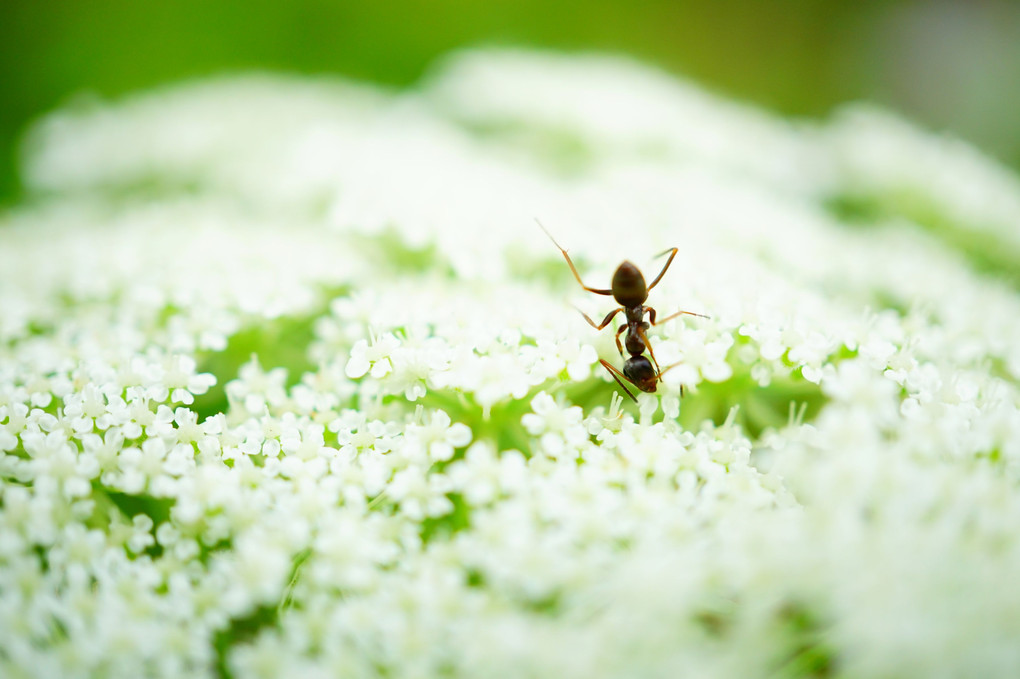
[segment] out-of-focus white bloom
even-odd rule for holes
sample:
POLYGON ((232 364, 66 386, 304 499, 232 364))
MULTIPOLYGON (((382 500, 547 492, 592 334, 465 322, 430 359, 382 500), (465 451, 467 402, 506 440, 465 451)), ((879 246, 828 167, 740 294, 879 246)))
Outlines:
POLYGON ((451 417, 445 412, 440 410, 433 413, 429 423, 407 425, 402 451, 412 462, 420 463, 445 462, 451 460, 456 448, 466 447, 471 441, 472 433, 469 427, 462 423, 451 423, 451 417))
POLYGON ((521 419, 521 423, 531 435, 540 439, 537 449, 553 457, 559 457, 565 455, 576 457, 580 452, 580 448, 587 440, 588 434, 582 422, 583 414, 581 408, 575 406, 566 408, 559 404, 546 392, 541 392, 530 401, 533 412, 525 414, 521 419))
POLYGON ((252 356, 251 360, 241 367, 239 377, 231 381, 226 388, 227 395, 234 402, 243 404, 244 410, 251 414, 260 414, 270 407, 280 406, 286 398, 285 382, 287 377, 287 371, 283 368, 275 368, 268 371, 263 371, 257 356, 252 356))
POLYGON ((479 51, 455 57, 417 89, 395 95, 349 84, 252 77, 187 86, 48 117, 33 132, 25 173, 32 201, 4 215, 0 238, 0 674, 15 676, 281 676, 851 676, 1020 676, 1020 595, 1006 584, 1020 571, 1020 310, 1015 271, 1020 270, 1020 189, 1015 176, 957 142, 930 135, 881 113, 856 110, 814 126, 796 125, 718 99, 667 75, 619 59, 479 51), (533 220, 537 215, 567 248, 587 285, 602 289, 625 257, 655 277, 664 247, 679 251, 647 302, 662 319, 682 309, 696 312, 648 328, 663 382, 631 403, 598 361, 624 366, 609 328, 596 333, 569 305, 601 318, 612 309, 607 295, 589 299, 533 220))
POLYGON ((346 366, 347 377, 358 378, 370 372, 372 377, 378 379, 383 377, 394 369, 389 355, 400 346, 399 340, 390 333, 386 334, 370 343, 365 340, 359 340, 351 350, 351 357, 346 366))

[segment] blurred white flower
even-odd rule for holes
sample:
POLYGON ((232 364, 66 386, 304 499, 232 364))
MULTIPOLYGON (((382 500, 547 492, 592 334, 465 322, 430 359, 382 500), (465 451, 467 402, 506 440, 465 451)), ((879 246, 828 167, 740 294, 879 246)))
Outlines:
POLYGON ((358 378, 370 372, 373 378, 380 379, 393 370, 393 366, 390 356, 400 345, 399 340, 389 332, 370 342, 360 339, 351 350, 351 357, 347 364, 345 371, 348 377, 358 378))

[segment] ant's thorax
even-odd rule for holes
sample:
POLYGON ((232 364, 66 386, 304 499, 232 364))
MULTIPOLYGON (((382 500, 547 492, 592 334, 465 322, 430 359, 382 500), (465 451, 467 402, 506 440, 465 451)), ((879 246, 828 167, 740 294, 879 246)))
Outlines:
POLYGON ((627 331, 625 339, 625 346, 629 354, 636 356, 642 354, 646 349, 646 344, 642 337, 640 331, 648 329, 648 324, 642 320, 645 312, 643 305, 637 305, 637 306, 625 308, 627 331))
POLYGON ((624 310, 627 324, 632 327, 642 323, 645 312, 645 307, 640 304, 632 307, 625 307, 624 310))

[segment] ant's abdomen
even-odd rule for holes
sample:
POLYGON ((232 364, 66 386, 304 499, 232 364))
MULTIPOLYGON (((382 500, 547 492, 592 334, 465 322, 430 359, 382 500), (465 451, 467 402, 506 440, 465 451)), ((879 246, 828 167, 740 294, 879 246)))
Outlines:
POLYGON ((640 355, 638 356, 633 356, 625 362, 623 370, 625 377, 643 391, 651 393, 656 391, 657 373, 649 360, 646 356, 640 355))
POLYGON ((612 292, 617 303, 624 307, 631 307, 643 304, 647 297, 647 290, 644 278, 639 269, 632 262, 624 261, 616 270, 612 279, 612 292))

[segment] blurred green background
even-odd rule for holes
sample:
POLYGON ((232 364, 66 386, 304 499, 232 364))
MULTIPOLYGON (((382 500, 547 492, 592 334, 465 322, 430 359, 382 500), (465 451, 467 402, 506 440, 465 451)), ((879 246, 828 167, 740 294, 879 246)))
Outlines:
POLYGON ((759 0, 631 0, 544 0, 391 0, 379 3, 320 0, 170 0, 158 3, 133 0, 1 0, 0 11, 0 203, 16 201, 21 190, 16 170, 19 135, 33 118, 84 92, 108 97, 170 81, 216 73, 256 69, 338 74, 396 85, 412 84, 436 57, 449 50, 471 45, 515 45, 570 50, 594 49, 628 53, 694 79, 719 92, 788 114, 822 117, 843 101, 865 99, 882 103, 936 129, 948 129, 1016 167, 1020 161, 1020 4, 1003 0, 930 0, 892 1, 794 0, 772 3, 759 0))

